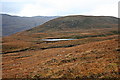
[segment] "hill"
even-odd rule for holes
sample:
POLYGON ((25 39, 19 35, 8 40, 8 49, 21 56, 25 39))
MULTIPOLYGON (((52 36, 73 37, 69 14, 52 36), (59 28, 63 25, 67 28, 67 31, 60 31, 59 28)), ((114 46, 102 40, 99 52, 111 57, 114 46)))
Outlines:
POLYGON ((117 27, 118 21, 118 19, 114 17, 106 16, 84 16, 79 15, 75 16, 70 16, 60 17, 49 21, 45 23, 44 24, 28 30, 26 31, 30 32, 34 32, 32 33, 37 32, 45 32, 60 31, 73 30, 88 29, 104 28, 108 28, 117 27))
POLYGON ((2 16, 2 24, 3 36, 7 36, 12 34, 18 32, 25 30, 30 29, 34 27, 42 24, 52 19, 57 18, 57 16, 41 16, 27 17, 14 16, 6 14, 1 14, 2 16))

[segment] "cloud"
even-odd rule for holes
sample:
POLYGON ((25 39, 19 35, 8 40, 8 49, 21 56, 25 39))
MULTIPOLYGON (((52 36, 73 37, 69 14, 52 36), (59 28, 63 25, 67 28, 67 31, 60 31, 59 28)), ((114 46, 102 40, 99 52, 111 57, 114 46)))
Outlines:
POLYGON ((25 6, 23 10, 18 14, 21 16, 26 16, 24 15, 31 16, 36 16, 37 15, 41 16, 45 16, 48 15, 46 16, 55 15, 54 13, 54 9, 48 8, 50 7, 46 8, 42 6, 36 5, 36 6, 29 4, 25 6))
POLYGON ((25 4, 23 3, 11 2, 3 2, 2 5, 2 12, 15 13, 19 13, 22 9, 22 7, 23 9, 25 4))
MULTIPOLYGON (((89 0, 91 1, 85 0, 2 0, 5 2, 9 1, 7 2, 13 1, 11 2, 21 3, 21 2, 25 4, 25 5, 20 8, 22 9, 18 11, 17 15, 24 16, 38 16, 36 15, 45 16, 54 16, 63 15, 61 16, 70 15, 75 15, 73 14, 82 15, 80 14, 87 15, 85 14, 90 15, 103 15, 108 16, 106 15, 112 16, 116 16, 117 12, 117 5, 119 0, 89 0), (115 12, 112 12, 113 11, 115 12)), ((14 6, 17 8, 20 6, 14 6)))
POLYGON ((101 16, 113 16, 118 17, 118 6, 115 4, 106 4, 98 6, 89 12, 83 13, 82 14, 92 15, 101 16))

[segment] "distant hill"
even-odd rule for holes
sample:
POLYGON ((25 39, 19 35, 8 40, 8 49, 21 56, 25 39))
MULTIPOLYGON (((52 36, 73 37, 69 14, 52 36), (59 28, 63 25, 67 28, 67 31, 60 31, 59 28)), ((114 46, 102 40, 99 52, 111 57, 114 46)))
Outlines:
POLYGON ((26 17, 14 16, 6 14, 1 14, 2 16, 2 24, 3 36, 5 36, 18 32, 25 30, 30 29, 34 27, 42 24, 50 20, 59 17, 57 16, 40 16, 30 17, 26 17))
POLYGON ((57 31, 72 30, 87 29, 91 29, 96 28, 94 29, 99 28, 108 28, 117 27, 118 22, 118 18, 113 17, 109 16, 88 16, 76 15, 74 16, 70 16, 60 17, 49 21, 45 23, 44 24, 31 29, 27 30, 27 32, 34 32, 32 33, 37 32, 44 32, 57 31))

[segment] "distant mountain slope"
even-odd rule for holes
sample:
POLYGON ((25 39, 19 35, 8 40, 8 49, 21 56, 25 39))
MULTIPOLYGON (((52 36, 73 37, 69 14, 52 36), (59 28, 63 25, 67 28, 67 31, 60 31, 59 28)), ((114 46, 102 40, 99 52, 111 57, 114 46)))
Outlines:
POLYGON ((77 15, 75 16, 70 16, 60 17, 49 21, 45 23, 44 24, 34 28, 27 30, 29 32, 41 32, 52 31, 56 31, 71 30, 75 30, 84 29, 103 28, 108 28, 117 27, 118 21, 118 19, 114 17, 106 16, 85 16, 77 15))
POLYGON ((41 16, 29 17, 25 17, 13 16, 5 14, 1 14, 2 16, 2 22, 3 36, 6 36, 17 32, 21 32, 19 31, 30 29, 34 27, 42 24, 50 20, 59 17, 57 16, 41 16))

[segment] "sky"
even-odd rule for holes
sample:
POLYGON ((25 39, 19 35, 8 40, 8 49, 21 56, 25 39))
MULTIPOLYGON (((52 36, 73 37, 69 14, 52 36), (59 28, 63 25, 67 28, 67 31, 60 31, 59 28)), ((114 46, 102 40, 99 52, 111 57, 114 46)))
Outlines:
POLYGON ((0 1, 2 9, 1 11, 0 9, 0 13, 5 14, 15 15, 20 16, 25 16, 29 17, 34 16, 60 16, 77 15, 85 15, 102 16, 111 16, 118 17, 118 4, 119 0, 2 0, 0 1))

